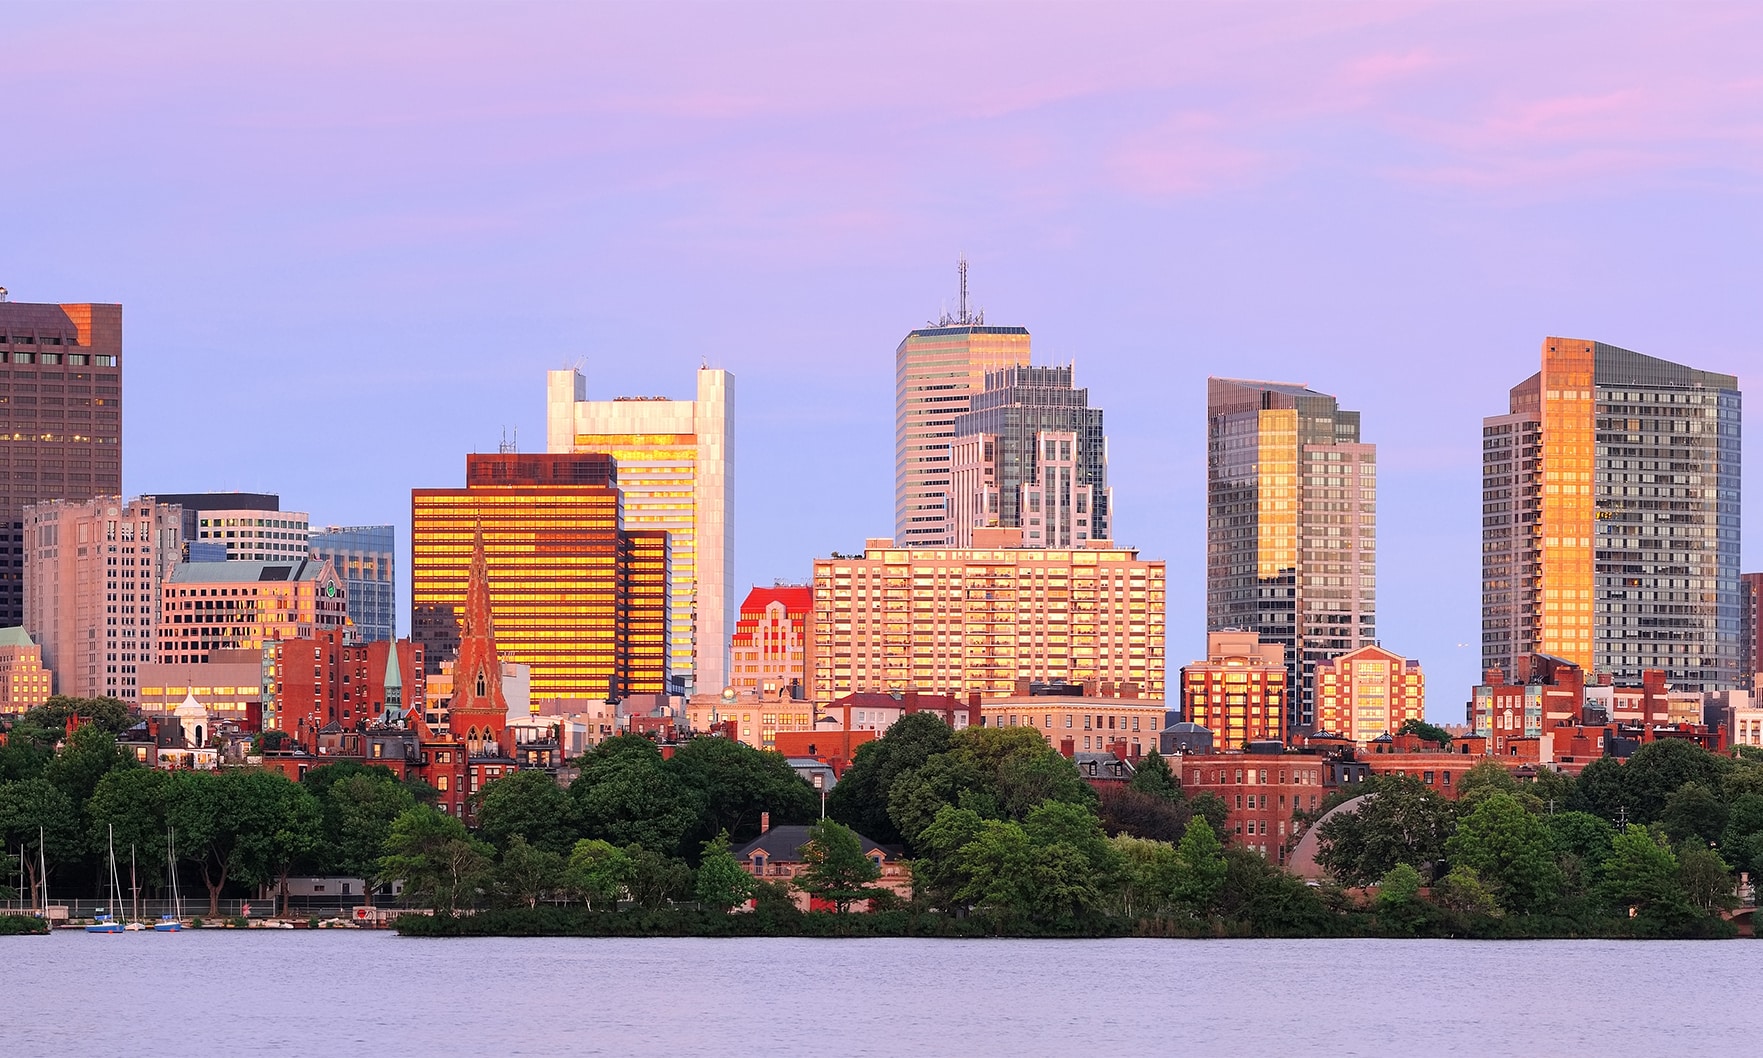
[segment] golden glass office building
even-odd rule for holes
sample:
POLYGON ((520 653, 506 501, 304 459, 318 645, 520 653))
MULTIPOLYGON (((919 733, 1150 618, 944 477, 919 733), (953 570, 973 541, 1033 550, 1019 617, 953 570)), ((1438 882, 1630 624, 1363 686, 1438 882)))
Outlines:
POLYGON ((616 461, 605 455, 492 454, 468 456, 466 488, 412 490, 412 630, 432 670, 456 655, 476 533, 483 532, 496 641, 501 659, 530 666, 533 700, 556 698, 599 699, 666 692, 669 540, 665 531, 624 529, 616 461))
POLYGON ((1676 690, 1720 690, 1736 686, 1739 678, 1739 539, 1741 398, 1735 376, 1692 368, 1595 341, 1550 337, 1543 341, 1541 369, 1509 392, 1509 413, 1484 419, 1482 665, 1514 676, 1520 655, 1549 654, 1624 683, 1639 683, 1644 669, 1664 669, 1676 690))

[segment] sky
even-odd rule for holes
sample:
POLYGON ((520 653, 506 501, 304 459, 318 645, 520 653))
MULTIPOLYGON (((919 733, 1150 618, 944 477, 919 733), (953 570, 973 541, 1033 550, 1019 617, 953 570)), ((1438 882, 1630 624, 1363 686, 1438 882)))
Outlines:
MULTIPOLYGON (((1763 8, 1738 4, 389 4, 1 4, 5 160, 0 165, 0 281, 17 301, 121 301, 125 314, 125 491, 267 490, 320 524, 394 523, 406 549, 410 488, 459 485, 467 452, 494 450, 506 431, 525 450, 543 450, 545 370, 578 364, 591 394, 689 397, 701 362, 734 372, 737 584, 807 579, 813 558, 892 533, 893 351, 905 333, 953 305, 959 254, 989 323, 1028 326, 1036 363, 1071 362, 1107 421, 1118 541, 1168 562, 1170 668, 1204 653, 1205 378, 1210 374, 1306 382, 1359 411, 1380 455, 1379 630, 1384 644, 1427 667, 1431 719, 1457 721, 1479 668, 1479 419, 1506 411, 1506 390, 1536 370, 1545 336, 1591 338, 1754 381, 1762 370, 1763 8)), ((1763 486, 1745 494, 1745 569, 1763 568, 1763 486)), ((1744 458, 1763 466, 1763 426, 1751 428, 1744 458)))

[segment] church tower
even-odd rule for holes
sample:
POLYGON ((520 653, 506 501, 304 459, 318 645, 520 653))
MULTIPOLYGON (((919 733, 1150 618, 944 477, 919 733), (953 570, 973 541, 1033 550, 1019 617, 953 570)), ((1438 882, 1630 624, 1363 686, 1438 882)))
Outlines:
POLYGON ((453 736, 464 741, 471 756, 502 755, 507 708, 501 685, 501 670, 495 641, 487 578, 487 565, 481 524, 476 531, 473 556, 469 574, 465 612, 458 651, 453 669, 454 691, 450 709, 450 730, 453 736))

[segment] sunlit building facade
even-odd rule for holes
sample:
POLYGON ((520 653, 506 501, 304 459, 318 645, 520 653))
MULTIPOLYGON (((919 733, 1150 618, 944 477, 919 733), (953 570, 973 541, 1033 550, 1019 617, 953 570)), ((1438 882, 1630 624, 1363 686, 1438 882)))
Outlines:
POLYGON ((729 372, 705 367, 697 371, 695 400, 644 397, 588 401, 584 376, 576 370, 551 371, 547 377, 547 450, 551 453, 600 453, 614 457, 623 505, 624 528, 633 531, 665 530, 670 548, 668 638, 669 670, 681 693, 717 693, 727 685, 727 648, 735 621, 732 458, 729 414, 733 379, 729 372))
POLYGON ((668 533, 660 530, 623 530, 617 461, 604 454, 507 454, 469 455, 465 488, 412 490, 412 630, 431 674, 457 657, 477 532, 481 529, 496 642, 502 661, 530 666, 532 699, 599 699, 666 692, 668 670, 668 533))
POLYGON ((247 561, 187 562, 176 565, 161 587, 158 661, 207 664, 218 652, 260 649, 275 642, 342 628, 347 622, 346 590, 329 563, 301 557, 291 561, 247 561))
POLYGON ((1208 382, 1208 476, 1207 629, 1245 629, 1284 646, 1294 700, 1286 717, 1287 731, 1314 724, 1314 669, 1320 662, 1376 641, 1376 446, 1361 442, 1360 413, 1341 409, 1336 398, 1298 384, 1212 378, 1208 382))
POLYGON ((1285 645, 1251 631, 1227 630, 1207 633, 1207 657, 1181 668, 1181 709, 1185 721, 1206 728, 1212 733, 1216 750, 1240 750, 1248 741, 1283 740, 1287 729, 1286 714, 1292 694, 1285 645))
POLYGON ((118 496, 105 496, 83 501, 48 501, 28 506, 23 513, 26 622, 55 678, 54 693, 78 697, 111 697, 133 705, 137 700, 139 665, 153 660, 162 610, 161 583, 176 569, 180 553, 180 509, 145 497, 125 502, 118 496))
POLYGON ((1425 721, 1425 679, 1420 664, 1378 646, 1366 646, 1321 663, 1316 669, 1316 730, 1336 734, 1361 744, 1385 734, 1396 734, 1408 720, 1425 721))
POLYGON ((122 306, 115 304, 46 304, 10 302, 0 290, 0 627, 25 624, 24 507, 41 501, 63 499, 76 502, 121 493, 122 306))
POLYGON ((814 569, 812 700, 824 705, 853 692, 925 692, 952 695, 1006 696, 1015 693, 1019 680, 1106 683, 1110 693, 1160 699, 1164 694, 1165 564, 1140 559, 1136 550, 1094 542, 1087 548, 1023 548, 1018 530, 990 530, 1001 542, 967 549, 902 547, 890 539, 867 540, 863 555, 816 559, 814 569))
POLYGON ((153 498, 161 503, 178 505, 182 510, 186 558, 195 561, 290 561, 308 556, 309 520, 307 513, 281 510, 278 494, 222 492, 202 493, 157 494, 153 498))
POLYGON ((987 373, 1029 364, 1030 337, 1026 327, 984 325, 979 317, 968 317, 964 307, 961 316, 943 325, 912 330, 896 348, 896 434, 895 539, 900 546, 949 547, 955 543, 951 530, 952 445, 956 437, 956 419, 970 410, 974 396, 984 391, 987 373))
POLYGON ((771 587, 754 587, 741 605, 731 643, 731 686, 738 692, 774 699, 797 693, 806 694, 808 676, 806 670, 808 626, 812 609, 813 593, 812 586, 779 584, 771 587))
POLYGON ((43 665, 40 649, 22 626, 0 628, 0 714, 21 714, 46 703, 51 693, 52 673, 43 665))
POLYGON ((1675 688, 1708 692, 1737 686, 1740 674, 1740 396, 1736 377, 1677 364, 1595 341, 1550 337, 1542 343, 1542 369, 1510 391, 1508 413, 1484 419, 1482 668, 1515 672, 1518 657, 1535 653, 1561 658, 1622 684, 1639 682, 1645 669, 1663 670, 1675 688))

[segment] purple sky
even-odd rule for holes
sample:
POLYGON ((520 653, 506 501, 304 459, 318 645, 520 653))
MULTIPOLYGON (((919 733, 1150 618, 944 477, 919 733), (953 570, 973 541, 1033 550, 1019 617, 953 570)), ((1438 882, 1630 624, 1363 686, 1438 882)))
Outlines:
MULTIPOLYGON (((1169 561, 1171 668, 1203 650, 1204 377, 1211 373, 1308 382, 1360 410, 1382 460, 1380 628, 1385 644, 1427 665, 1433 718, 1457 721, 1478 668, 1479 418, 1505 410, 1505 390, 1535 370, 1545 334, 1592 338, 1753 380, 1762 366, 1763 10, 1741 5, 992 5, 88 6, 9 5, 3 17, 0 281, 23 301, 121 301, 126 307, 126 490, 268 489, 327 523, 407 523, 410 487, 459 484, 466 451, 493 450, 504 426, 543 448, 543 370, 581 362, 593 395, 689 394, 700 358, 737 373, 738 575, 742 584, 807 576, 811 557, 892 532, 893 347, 954 297, 954 258, 965 251, 988 321, 1029 326, 1039 362, 1071 361, 1108 418, 1119 539, 1169 561)), ((1746 569, 1763 567, 1763 487, 1746 494, 1746 569)), ((1745 458, 1763 466, 1763 426, 1751 424, 1745 458)))

